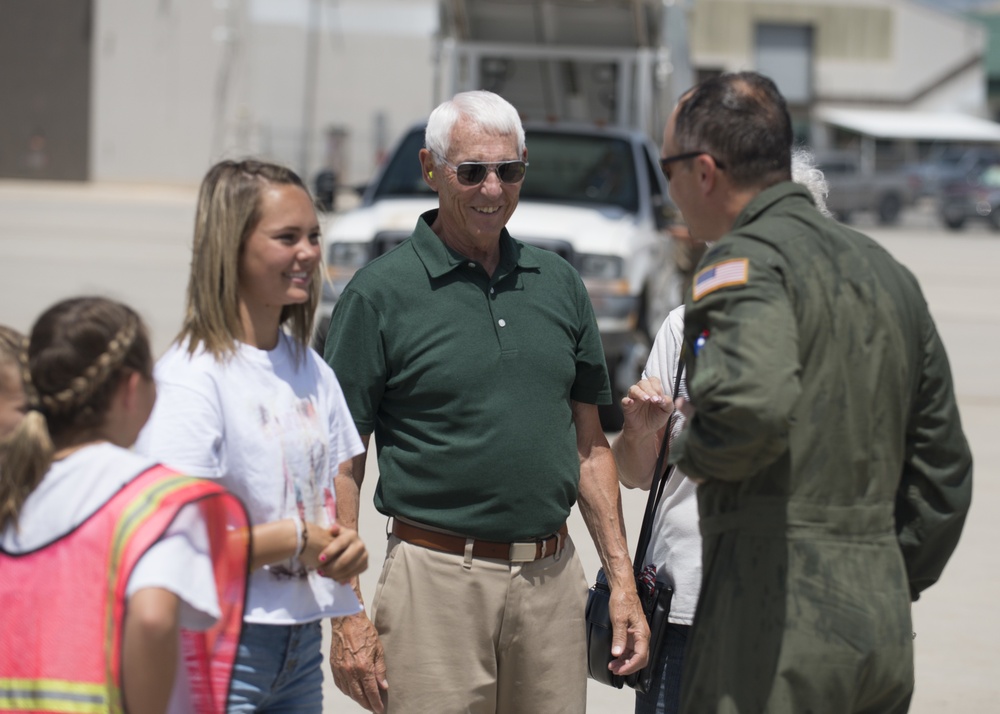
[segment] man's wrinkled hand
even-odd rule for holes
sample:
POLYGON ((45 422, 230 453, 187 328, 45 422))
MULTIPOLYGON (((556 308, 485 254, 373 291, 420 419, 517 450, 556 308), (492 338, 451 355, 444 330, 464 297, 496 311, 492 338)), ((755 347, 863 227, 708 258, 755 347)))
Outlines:
POLYGON ((613 632, 612 643, 612 660, 608 666, 613 674, 624 676, 638 671, 646 665, 648 658, 650 632, 637 595, 634 590, 613 589, 610 597, 609 608, 613 632))
POLYGON ((365 709, 380 714, 385 711, 384 698, 388 686, 383 648, 373 624, 364 612, 345 617, 332 619, 331 636, 330 664, 334 681, 338 689, 365 709))

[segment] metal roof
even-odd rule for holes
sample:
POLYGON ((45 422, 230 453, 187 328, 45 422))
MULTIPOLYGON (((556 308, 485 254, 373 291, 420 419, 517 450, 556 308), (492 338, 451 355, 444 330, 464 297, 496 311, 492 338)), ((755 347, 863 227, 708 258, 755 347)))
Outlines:
POLYGON ((1000 123, 958 113, 838 108, 818 108, 815 116, 821 121, 879 139, 893 139, 986 142, 1000 142, 1000 123))
POLYGON ((598 47, 647 47, 659 43, 659 18, 662 13, 662 0, 450 0, 442 5, 445 11, 441 20, 454 36, 464 41, 537 44, 550 46, 579 45, 598 47))

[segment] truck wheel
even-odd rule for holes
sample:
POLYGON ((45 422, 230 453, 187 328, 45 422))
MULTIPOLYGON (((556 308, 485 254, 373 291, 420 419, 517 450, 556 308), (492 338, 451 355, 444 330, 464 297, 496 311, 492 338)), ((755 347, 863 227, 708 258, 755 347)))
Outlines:
POLYGON ((941 217, 946 227, 951 230, 958 230, 962 229, 965 223, 965 217, 943 216, 941 217))
POLYGON ((877 211, 879 223, 883 225, 889 225, 897 223, 902 206, 902 203, 898 195, 893 194, 887 194, 880 200, 877 211))

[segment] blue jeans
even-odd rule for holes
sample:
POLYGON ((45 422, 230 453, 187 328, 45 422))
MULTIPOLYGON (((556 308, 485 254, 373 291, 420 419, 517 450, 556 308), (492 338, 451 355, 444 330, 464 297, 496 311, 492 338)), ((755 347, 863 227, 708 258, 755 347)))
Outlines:
POLYGON ((636 693, 635 714, 678 714, 679 709, 681 678, 685 649, 691 626, 670 624, 667 630, 664 663, 660 670, 655 673, 648 694, 636 693))
POLYGON ((310 714, 322 714, 322 676, 321 623, 317 621, 300 625, 267 625, 244 623, 227 704, 229 714, 241 714, 254 712, 310 714))

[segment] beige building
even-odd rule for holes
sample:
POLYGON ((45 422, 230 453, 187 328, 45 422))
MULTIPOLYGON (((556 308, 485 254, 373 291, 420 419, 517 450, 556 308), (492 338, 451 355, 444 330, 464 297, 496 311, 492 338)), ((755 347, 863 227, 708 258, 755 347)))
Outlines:
POLYGON ((350 182, 365 180, 380 153, 412 121, 427 114, 432 105, 432 39, 437 28, 434 0, 167 0, 139 3, 126 0, 96 0, 94 39, 94 96, 91 177, 101 180, 132 180, 197 181, 212 161, 225 157, 259 154, 292 166, 309 178, 322 167, 335 167, 350 182))
POLYGON ((713 72, 755 69, 775 78, 790 103, 798 136, 819 148, 861 144, 865 154, 874 155, 876 140, 903 145, 878 147, 903 159, 917 159, 918 144, 967 136, 979 141, 1000 139, 1000 126, 978 120, 987 114, 985 61, 987 37, 984 28, 963 18, 910 0, 695 0, 691 13, 691 55, 699 77, 713 72))
MULTIPOLYGON (((80 0, 0 0, 0 89, 4 94, 0 140, 0 176, 195 183, 217 158, 258 154, 289 164, 311 178, 321 167, 335 168, 346 185, 366 181, 381 156, 410 123, 426 116, 445 90, 439 71, 439 0, 80 0)), ((689 48, 696 73, 754 68, 774 76, 791 101, 800 132, 816 143, 835 142, 843 130, 816 119, 827 111, 887 108, 982 115, 986 112, 985 34, 978 26, 910 0, 663 0, 665 5, 687 7, 689 48)), ((537 6, 538 12, 551 12, 557 0, 483 0, 537 6)), ((628 5, 633 0, 575 0, 628 5)))

